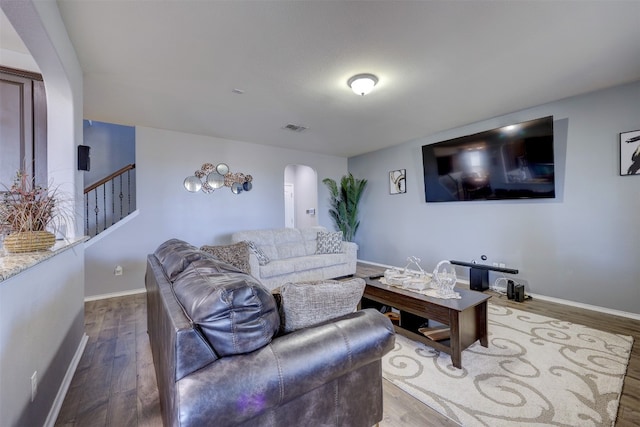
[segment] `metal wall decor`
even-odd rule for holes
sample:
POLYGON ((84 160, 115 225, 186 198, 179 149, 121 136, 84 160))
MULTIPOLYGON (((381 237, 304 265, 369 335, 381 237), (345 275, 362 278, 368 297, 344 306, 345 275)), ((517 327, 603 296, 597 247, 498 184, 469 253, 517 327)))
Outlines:
POLYGON ((210 193, 224 186, 229 187, 234 194, 239 194, 245 191, 250 191, 252 188, 252 176, 244 173, 232 173, 229 169, 228 165, 224 163, 220 163, 214 166, 212 163, 205 163, 199 170, 195 171, 194 175, 187 177, 184 181, 184 186, 187 191, 192 192, 197 192, 201 190, 205 193, 210 193))

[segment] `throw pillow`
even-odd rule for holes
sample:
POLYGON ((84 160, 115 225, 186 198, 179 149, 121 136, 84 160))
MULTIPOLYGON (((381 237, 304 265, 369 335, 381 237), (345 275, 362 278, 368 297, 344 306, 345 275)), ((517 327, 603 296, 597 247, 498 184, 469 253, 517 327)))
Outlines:
POLYGON ((342 239, 343 237, 342 232, 321 232, 323 231, 317 233, 317 245, 316 254, 329 254, 342 253, 342 239))
POLYGON ((341 281, 329 280, 320 282, 302 283, 287 283, 281 286, 279 290, 281 326, 281 331, 286 333, 318 324, 347 314, 355 311, 365 289, 365 281, 360 278, 355 278, 348 281, 341 281))
POLYGON ((240 242, 230 245, 208 246, 202 246, 200 249, 233 266, 245 273, 250 274, 249 255, 249 247, 246 242, 240 242))
POLYGON ((267 265, 270 261, 269 257, 257 246, 255 242, 251 241, 246 241, 245 243, 247 244, 249 248, 256 256, 260 265, 262 266, 267 265))

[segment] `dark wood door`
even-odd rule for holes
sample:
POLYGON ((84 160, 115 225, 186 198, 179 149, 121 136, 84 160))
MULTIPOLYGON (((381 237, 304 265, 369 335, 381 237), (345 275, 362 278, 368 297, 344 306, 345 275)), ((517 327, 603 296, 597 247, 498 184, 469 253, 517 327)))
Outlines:
POLYGON ((37 183, 47 187, 46 100, 44 84, 41 77, 37 74, 0 67, 0 183, 7 185, 11 184, 18 170, 23 170, 33 177, 37 183))

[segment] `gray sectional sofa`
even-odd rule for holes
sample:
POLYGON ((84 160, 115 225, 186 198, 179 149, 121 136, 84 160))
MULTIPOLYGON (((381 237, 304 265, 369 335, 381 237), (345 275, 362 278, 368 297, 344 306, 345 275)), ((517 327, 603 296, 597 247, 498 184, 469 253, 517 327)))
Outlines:
POLYGON ((282 332, 275 297, 253 277, 180 240, 172 239, 160 245, 156 251, 148 256, 145 282, 147 293, 148 329, 159 392, 163 422, 166 427, 247 426, 371 426, 382 420, 382 391, 381 358, 394 346, 394 331, 390 321, 376 310, 350 311, 346 314, 287 333, 282 332))
POLYGON ((288 282, 314 281, 352 275, 356 272, 358 245, 352 242, 341 242, 341 253, 328 253, 318 254, 318 233, 329 233, 325 227, 317 226, 303 229, 285 228, 241 231, 232 234, 231 241, 235 243, 246 241, 253 242, 267 257, 270 262, 261 264, 257 256, 252 253, 249 258, 250 274, 257 278, 269 289, 274 289, 288 282))

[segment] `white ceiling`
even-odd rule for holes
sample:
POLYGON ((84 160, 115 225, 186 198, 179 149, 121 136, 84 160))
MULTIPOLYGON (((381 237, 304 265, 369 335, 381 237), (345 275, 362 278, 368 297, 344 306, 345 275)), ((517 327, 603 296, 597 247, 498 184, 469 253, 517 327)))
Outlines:
POLYGON ((58 0, 60 11, 84 72, 84 116, 88 119, 122 124, 146 126, 350 157, 448 129, 574 95, 640 79, 640 1, 218 1, 158 1, 58 0), (379 78, 378 86, 366 97, 355 96, 346 85, 348 78, 357 73, 375 73, 379 78), (310 129, 301 134, 281 129, 290 122, 310 129), (232 93, 235 88, 243 90, 243 94, 232 93))

